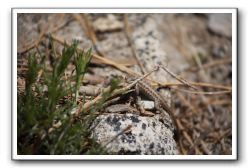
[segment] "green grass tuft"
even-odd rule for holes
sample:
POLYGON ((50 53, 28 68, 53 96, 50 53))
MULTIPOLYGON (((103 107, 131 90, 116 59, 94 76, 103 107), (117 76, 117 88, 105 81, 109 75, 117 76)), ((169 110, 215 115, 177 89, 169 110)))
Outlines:
MULTIPOLYGON (((77 52, 77 42, 75 42, 69 46, 65 44, 62 53, 58 56, 52 46, 52 57, 55 59, 52 63, 52 70, 48 68, 45 63, 47 58, 36 53, 32 54, 28 57, 28 70, 25 79, 25 89, 24 93, 18 93, 17 127, 18 145, 17 143, 18 154, 22 155, 45 154, 55 154, 59 155, 64 154, 107 154, 105 149, 91 139, 89 139, 90 131, 90 126, 92 122, 97 116, 92 113, 83 116, 78 122, 70 113, 77 105, 78 91, 88 67, 91 57, 92 48, 85 52, 77 52), (64 76, 70 62, 75 66, 74 72, 65 82, 64 76), (38 78, 39 72, 43 72, 39 79, 38 78), (47 87, 47 91, 43 91, 45 86, 47 87), (36 58, 41 57, 40 61, 36 58)), ((114 81, 112 85, 113 91, 117 85, 114 81)), ((104 101, 104 100, 97 105, 99 109, 104 101)), ((97 109, 92 108, 91 112, 97 109)), ((108 93, 105 98, 105 100, 108 96, 108 93)))

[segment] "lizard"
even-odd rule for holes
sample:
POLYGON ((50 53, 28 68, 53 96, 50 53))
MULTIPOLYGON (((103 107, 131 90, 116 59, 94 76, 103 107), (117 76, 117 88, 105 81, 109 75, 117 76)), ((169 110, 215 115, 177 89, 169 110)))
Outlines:
MULTIPOLYGON (((154 101, 155 105, 155 109, 159 111, 160 113, 160 121, 161 119, 163 123, 169 127, 172 127, 174 130, 176 125, 174 115, 170 107, 165 99, 156 91, 153 88, 145 79, 142 80, 138 80, 135 86, 135 91, 136 89, 137 94, 142 94, 149 99, 154 101), (171 124, 172 122, 168 120, 173 120, 173 125, 171 124)), ((133 75, 129 78, 131 78, 131 80, 138 78, 137 77, 133 75)))

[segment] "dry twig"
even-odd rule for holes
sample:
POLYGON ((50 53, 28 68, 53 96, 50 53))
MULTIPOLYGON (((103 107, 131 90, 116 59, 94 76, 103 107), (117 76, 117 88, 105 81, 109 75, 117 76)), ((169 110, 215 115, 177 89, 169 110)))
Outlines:
POLYGON ((124 14, 124 20, 125 30, 125 34, 127 38, 129 44, 131 48, 132 54, 136 61, 139 66, 142 73, 143 74, 147 73, 146 72, 145 69, 139 60, 137 55, 136 50, 133 43, 131 39, 132 39, 131 36, 131 32, 130 27, 128 22, 128 18, 127 14, 124 14))
MULTIPOLYGON (((131 88, 137 84, 137 82, 138 82, 142 80, 148 76, 153 72, 159 69, 157 68, 155 68, 155 69, 146 74, 141 77, 140 77, 134 81, 130 84, 125 87, 122 87, 124 88, 114 90, 111 94, 110 97, 114 97, 122 93, 123 93, 131 88)), ((98 102, 103 98, 103 94, 99 94, 97 97, 92 100, 85 103, 82 108, 82 111, 88 111, 90 108, 92 106, 98 102)), ((109 92, 111 88, 109 87, 105 89, 104 89, 102 93, 104 93, 109 92)))
MULTIPOLYGON (((132 70, 121 64, 119 64, 107 58, 102 57, 96 54, 93 54, 93 57, 98 59, 102 61, 104 64, 112 66, 128 74, 133 75, 141 76, 141 75, 136 73, 132 70)), ((173 73, 169 71, 168 72, 179 80, 186 85, 193 87, 192 84, 198 86, 208 86, 216 88, 224 88, 229 89, 229 87, 222 86, 220 85, 216 85, 205 83, 198 83, 190 82, 190 83, 183 79, 178 78, 175 74, 171 74, 173 73)), ((181 90, 181 91, 189 93, 198 94, 207 94, 211 95, 214 94, 220 94, 231 93, 231 90, 224 91, 212 92, 200 92, 189 91, 181 90)), ((61 44, 64 44, 64 41, 57 37, 53 35, 50 36, 56 41, 61 44)), ((166 85, 168 84, 163 84, 159 82, 153 81, 155 80, 149 80, 155 84, 162 86, 166 85)), ((82 50, 78 48, 78 50, 82 51, 82 50)), ((179 84, 174 84, 177 85, 181 85, 179 84)), ((69 44, 66 42, 65 40, 66 44, 69 44)), ((170 84, 167 86, 171 85, 173 84, 170 84)), ((176 89, 175 87, 174 89, 176 89)))
POLYGON ((35 42, 31 42, 31 43, 26 45, 24 49, 18 51, 18 54, 21 54, 27 52, 32 49, 36 47, 37 49, 38 47, 38 46, 42 40, 43 38, 48 32, 53 33, 54 33, 66 25, 69 22, 63 22, 64 18, 65 18, 65 14, 59 14, 60 16, 58 23, 60 23, 59 25, 55 25, 52 30, 50 30, 48 29, 48 25, 46 25, 44 29, 42 29, 39 35, 37 40, 35 42))
POLYGON ((222 91, 215 91, 209 92, 203 91, 205 92, 201 91, 191 91, 183 89, 176 88, 172 87, 174 89, 178 91, 179 91, 192 94, 207 95, 216 95, 225 94, 229 94, 232 92, 228 90, 222 91))
POLYGON ((109 141, 103 146, 105 147, 117 138, 119 137, 117 136, 119 136, 130 130, 132 127, 132 125, 129 125, 126 127, 120 132, 116 135, 109 141))
MULTIPOLYGON (((202 87, 206 87, 218 89, 223 89, 229 91, 230 91, 233 89, 229 86, 217 85, 218 84, 207 83, 197 82, 199 83, 195 82, 188 82, 192 85, 202 87)), ((186 85, 182 83, 165 83, 160 85, 163 87, 167 87, 176 86, 186 85)))
POLYGON ((98 41, 95 33, 93 30, 93 28, 86 15, 87 14, 79 14, 73 13, 75 14, 72 14, 75 19, 79 22, 83 30, 91 40, 94 48, 98 54, 98 55, 103 56, 105 55, 98 49, 97 44, 98 41))
MULTIPOLYGON (((232 59, 230 58, 224 58, 226 59, 221 59, 213 61, 207 63, 202 65, 202 68, 205 69, 210 68, 214 66, 220 65, 223 64, 221 65, 226 64, 228 64, 232 62, 232 59)), ((195 68, 190 68, 190 71, 197 71, 201 68, 199 68, 193 67, 195 68)))
POLYGON ((195 146, 192 139, 187 132, 186 132, 184 127, 179 119, 176 119, 176 123, 178 128, 181 133, 182 131, 182 133, 184 137, 188 142, 191 146, 191 147, 195 147, 195 149, 197 153, 197 154, 201 154, 200 150, 195 146))
POLYGON ((18 54, 22 54, 34 48, 39 45, 39 44, 46 33, 48 29, 48 27, 47 27, 43 29, 42 29, 39 35, 37 40, 34 41, 36 42, 31 42, 31 43, 26 45, 24 48, 24 49, 18 51, 18 54))
POLYGON ((181 93, 177 93, 178 98, 184 103, 182 104, 184 104, 191 109, 192 112, 197 113, 197 111, 195 107, 191 104, 192 103, 188 101, 181 93))
POLYGON ((169 70, 167 67, 160 65, 160 69, 161 68, 171 75, 173 77, 182 83, 196 90, 199 90, 197 88, 191 85, 191 83, 190 83, 184 79, 178 76, 169 70))

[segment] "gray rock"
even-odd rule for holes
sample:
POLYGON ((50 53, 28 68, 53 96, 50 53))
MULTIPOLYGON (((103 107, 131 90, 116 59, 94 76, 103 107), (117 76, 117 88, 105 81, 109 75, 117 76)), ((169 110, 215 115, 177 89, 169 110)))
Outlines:
POLYGON ((130 114, 110 114, 106 115, 100 115, 94 122, 93 126, 96 126, 94 130, 91 135, 91 138, 95 139, 99 143, 107 148, 109 153, 118 154, 126 154, 149 155, 171 155, 178 154, 178 152, 175 141, 173 138, 173 134, 171 130, 165 125, 159 121, 159 117, 157 114, 153 117, 143 117, 138 115, 130 114), (124 129, 130 125, 132 126, 129 130, 124 132, 124 129))
POLYGON ((208 17, 209 19, 208 24, 208 28, 213 32, 220 35, 228 37, 232 37, 232 15, 227 13, 228 14, 221 13, 219 14, 209 14, 208 17))
POLYGON ((107 31, 109 32, 114 31, 121 30, 124 26, 123 22, 118 20, 113 14, 108 14, 106 18, 100 17, 96 19, 93 23, 93 27, 95 31, 102 32, 107 32, 107 31))

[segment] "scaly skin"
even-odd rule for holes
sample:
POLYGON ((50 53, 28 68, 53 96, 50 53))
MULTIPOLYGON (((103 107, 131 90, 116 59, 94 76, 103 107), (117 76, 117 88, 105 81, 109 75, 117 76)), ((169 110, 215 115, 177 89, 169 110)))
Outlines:
MULTIPOLYGON (((136 88, 139 92, 155 102, 155 108, 159 111, 162 118, 163 123, 165 123, 167 125, 173 125, 169 123, 173 122, 168 120, 172 119, 174 123, 174 125, 176 124, 174 120, 174 117, 171 109, 163 97, 152 88, 145 80, 140 80, 142 81, 138 81, 136 85, 136 88), (169 117, 170 115, 170 119, 169 117)), ((173 127, 174 130, 175 128, 175 126, 171 126, 173 127)))

